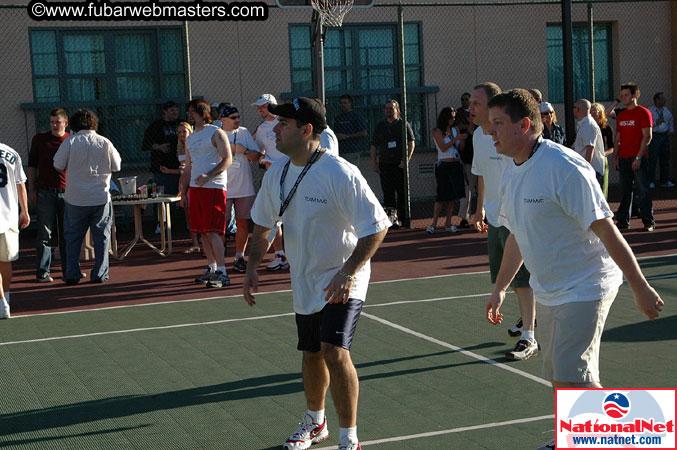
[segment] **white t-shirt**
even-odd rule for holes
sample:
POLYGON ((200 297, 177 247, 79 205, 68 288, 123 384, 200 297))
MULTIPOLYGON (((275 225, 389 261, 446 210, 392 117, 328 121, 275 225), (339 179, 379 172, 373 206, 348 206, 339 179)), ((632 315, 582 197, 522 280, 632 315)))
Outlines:
MULTIPOLYGON (((340 158, 324 153, 306 173, 282 218, 284 225, 285 248, 290 266, 292 285, 294 311, 299 314, 314 314, 326 306, 324 289, 353 252, 359 239, 382 231, 391 225, 378 200, 357 168, 340 158)), ((287 161, 282 160, 273 164, 265 174, 251 214, 253 221, 263 227, 272 228, 277 219, 281 204, 280 195, 280 181, 282 172, 287 161)), ((370 265, 368 261, 358 272, 350 294, 351 298, 365 300, 370 274, 370 265)), ((284 184, 284 194, 285 198, 296 182, 303 168, 291 163, 284 184)))
POLYGON ((622 282, 622 273, 598 237, 589 227, 593 222, 613 215, 597 181, 592 167, 579 155, 567 148, 548 140, 543 140, 535 154, 519 167, 511 161, 503 175, 500 188, 501 197, 500 224, 505 226, 514 234, 525 264, 531 275, 530 284, 539 303, 550 306, 573 302, 600 300, 618 288, 622 282))
POLYGON ((251 134, 246 127, 240 127, 232 131, 225 131, 228 137, 231 147, 233 159, 231 166, 227 170, 227 186, 228 198, 237 198, 248 197, 256 195, 251 169, 250 162, 246 155, 235 152, 235 145, 242 145, 246 150, 258 151, 258 147, 251 134))
POLYGON ((280 159, 286 158, 286 155, 278 151, 276 147, 276 137, 273 129, 278 123, 278 119, 276 116, 275 119, 271 121, 265 120, 258 126, 255 133, 256 135, 256 142, 260 150, 265 151, 265 155, 262 161, 267 162, 274 162, 280 159))
POLYGON ((505 167, 512 163, 511 159, 501 155, 496 152, 493 139, 490 134, 484 134, 482 127, 478 127, 473 135, 473 147, 474 153, 471 171, 474 174, 483 177, 484 185, 484 206, 486 219, 493 226, 498 227, 498 215, 500 207, 499 184, 505 167))
POLYGON ((17 184, 23 184, 26 180, 26 176, 23 169, 20 155, 10 147, 4 144, 0 143, 0 233, 5 233, 10 227, 18 230, 19 218, 19 212, 17 184))
MULTIPOLYGON (((437 141, 433 138, 437 152, 438 160, 453 158, 460 159, 460 156, 457 148, 455 144, 450 147, 445 151, 442 151, 440 147, 438 146, 437 141)), ((458 130, 454 127, 451 128, 451 136, 443 136, 443 143, 446 144, 452 141, 458 134, 458 130)))
POLYGON ((53 159, 55 169, 66 170, 66 188, 64 198, 67 203, 77 206, 96 206, 106 204, 110 199, 109 189, 112 172, 118 172, 121 168, 121 157, 111 141, 92 130, 82 130, 65 139, 61 144, 53 159))
POLYGON ((599 175, 604 175, 604 162, 605 158, 604 153, 604 143, 600 128, 590 114, 577 122, 577 127, 576 138, 574 144, 574 150, 585 159, 586 155, 586 146, 593 146, 592 160, 591 165, 599 175))
MULTIPOLYGON (((201 131, 195 131, 186 138, 186 150, 190 156, 191 164, 190 187, 199 187, 194 181, 201 175, 207 173, 220 163, 222 159, 219 154, 218 149, 213 146, 212 141, 213 136, 219 128, 208 123, 201 131)), ((208 188, 227 189, 227 171, 224 171, 200 187, 208 188)))
POLYGON ((328 127, 321 133, 320 147, 326 149, 328 153, 335 156, 339 156, 339 149, 338 140, 332 129, 328 127))

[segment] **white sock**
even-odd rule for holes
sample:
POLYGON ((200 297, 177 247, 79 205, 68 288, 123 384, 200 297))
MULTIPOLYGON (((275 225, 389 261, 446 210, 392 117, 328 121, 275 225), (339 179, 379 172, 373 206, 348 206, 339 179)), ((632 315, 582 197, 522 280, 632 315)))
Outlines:
POLYGON ((223 266, 219 266, 217 269, 217 271, 219 271, 224 274, 226 274, 226 270, 225 265, 223 266))
POLYGON ((236 260, 240 258, 244 258, 244 253, 242 252, 236 252, 235 259, 236 260))
POLYGON ((208 265, 209 268, 211 272, 215 272, 217 269, 217 265, 216 263, 212 263, 208 265))
POLYGON ((523 330, 522 332, 521 339, 528 340, 532 342, 536 342, 535 338, 534 331, 529 331, 523 330))
POLYGON ((358 443, 357 432, 357 427, 351 427, 349 428, 340 428, 340 442, 343 443, 349 442, 352 443, 358 443))
POLYGON ((277 256, 284 256, 285 254, 284 250, 278 250, 280 251, 276 251, 275 254, 277 256))
POLYGON ((314 411, 308 410, 307 413, 312 418, 313 422, 320 425, 324 422, 325 418, 325 410, 323 409, 319 411, 314 411))
POLYGON ((7 292, 4 292, 4 296, 7 303, 9 304, 10 302, 10 295, 9 291, 5 291, 7 292))

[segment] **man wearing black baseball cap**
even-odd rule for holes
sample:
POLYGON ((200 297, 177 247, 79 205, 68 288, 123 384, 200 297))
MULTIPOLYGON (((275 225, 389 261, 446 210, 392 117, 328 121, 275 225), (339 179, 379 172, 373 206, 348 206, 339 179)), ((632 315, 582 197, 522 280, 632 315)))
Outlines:
POLYGON ((325 405, 326 388, 331 387, 340 427, 340 450, 360 450, 357 434, 357 409, 359 381, 349 353, 367 289, 370 273, 370 259, 379 247, 390 224, 382 207, 357 168, 320 148, 320 135, 327 125, 325 107, 315 99, 299 97, 284 105, 267 105, 270 112, 278 116, 279 123, 274 128, 278 150, 290 157, 275 162, 265 174, 251 214, 255 225, 252 235, 249 261, 243 285, 243 294, 250 307, 256 303, 252 291, 258 292, 258 267, 283 221, 286 247, 292 280, 293 301, 298 333, 298 350, 303 352, 303 377, 308 409, 300 426, 282 446, 289 450, 305 449, 328 438, 325 405))

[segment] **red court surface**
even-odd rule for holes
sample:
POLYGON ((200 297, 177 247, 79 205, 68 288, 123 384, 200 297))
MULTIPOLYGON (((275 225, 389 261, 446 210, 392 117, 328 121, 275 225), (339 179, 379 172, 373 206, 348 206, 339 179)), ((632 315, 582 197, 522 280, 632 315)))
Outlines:
MULTIPOLYGON (((92 284, 88 282, 92 261, 83 262, 83 271, 89 276, 76 286, 68 287, 62 282, 59 262, 53 263, 53 282, 43 284, 35 282, 35 266, 34 233, 26 233, 22 238, 20 259, 14 263, 14 277, 11 290, 12 315, 21 315, 95 308, 240 295, 244 275, 232 271, 234 241, 231 237, 227 243, 229 257, 225 261, 233 285, 222 289, 210 289, 194 283, 193 279, 203 270, 205 261, 201 254, 183 254, 190 244, 184 232, 174 242, 174 253, 166 258, 160 257, 142 244, 138 244, 124 261, 111 260, 110 279, 106 284, 92 284)), ((489 269, 486 251, 486 237, 468 228, 452 234, 441 228, 432 236, 424 233, 430 219, 418 219, 413 222, 414 229, 391 230, 372 262, 372 282, 485 271, 489 269)), ((625 230, 623 234, 638 257, 642 257, 677 253, 677 209, 656 211, 656 229, 653 233, 643 232, 640 219, 633 219, 629 230, 625 230)), ((289 272, 266 272, 262 264, 260 270, 260 292, 290 289, 289 272)), ((146 236, 154 236, 151 223, 147 223, 146 236)), ((128 237, 123 236, 119 239, 122 246, 128 237)))

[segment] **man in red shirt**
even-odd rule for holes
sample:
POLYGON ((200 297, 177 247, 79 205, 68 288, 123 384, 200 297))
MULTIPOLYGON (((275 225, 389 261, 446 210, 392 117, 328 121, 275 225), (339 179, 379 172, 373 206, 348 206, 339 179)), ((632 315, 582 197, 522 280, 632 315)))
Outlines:
POLYGON ((639 87, 633 83, 628 83, 621 86, 620 101, 625 104, 625 109, 616 114, 617 130, 614 144, 613 165, 619 172, 621 198, 621 202, 616 215, 618 229, 625 229, 629 228, 632 199, 632 186, 634 181, 637 189, 636 196, 645 231, 653 231, 655 227, 652 206, 651 192, 649 187, 648 174, 648 147, 652 137, 652 116, 650 111, 637 103, 640 93, 639 87))
POLYGON ((54 280, 50 275, 51 257, 51 243, 54 233, 58 231, 58 238, 62 270, 65 274, 66 258, 66 250, 63 225, 65 206, 64 194, 66 185, 66 174, 56 171, 53 165, 53 158, 62 143, 70 134, 65 131, 68 124, 68 116, 64 109, 58 108, 50 112, 50 132, 37 133, 33 138, 29 154, 28 169, 28 179, 29 197, 32 202, 37 205, 37 214, 38 226, 36 242, 37 269, 36 276, 36 282, 50 282, 54 280))

